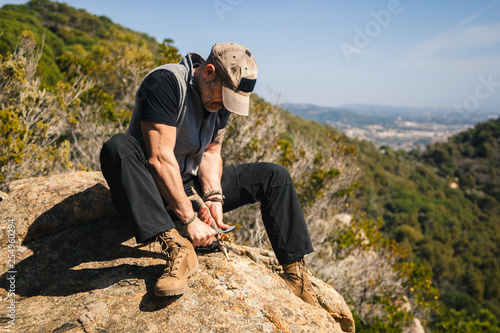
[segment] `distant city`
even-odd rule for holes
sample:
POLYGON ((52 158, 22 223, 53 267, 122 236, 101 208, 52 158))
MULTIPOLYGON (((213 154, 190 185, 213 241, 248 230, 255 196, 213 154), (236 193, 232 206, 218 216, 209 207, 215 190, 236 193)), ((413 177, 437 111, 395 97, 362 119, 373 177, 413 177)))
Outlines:
POLYGON ((481 112, 477 111, 469 113, 443 108, 422 108, 400 107, 368 105, 348 105, 340 107, 324 107, 311 104, 285 104, 281 106, 294 114, 306 119, 329 125, 338 129, 349 137, 369 140, 380 146, 388 146, 395 150, 403 150, 422 149, 431 142, 446 141, 448 137, 472 127, 478 123, 499 117, 500 112, 481 112))

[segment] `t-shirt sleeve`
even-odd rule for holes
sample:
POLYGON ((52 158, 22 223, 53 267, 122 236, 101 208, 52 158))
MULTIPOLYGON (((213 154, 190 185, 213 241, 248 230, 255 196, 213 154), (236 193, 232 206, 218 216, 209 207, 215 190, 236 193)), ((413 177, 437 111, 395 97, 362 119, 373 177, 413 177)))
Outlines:
POLYGON ((159 70, 149 74, 141 85, 137 94, 138 101, 141 108, 141 121, 146 121, 174 126, 176 126, 177 122, 179 102, 180 98, 179 94, 179 84, 174 74, 167 70, 159 70))

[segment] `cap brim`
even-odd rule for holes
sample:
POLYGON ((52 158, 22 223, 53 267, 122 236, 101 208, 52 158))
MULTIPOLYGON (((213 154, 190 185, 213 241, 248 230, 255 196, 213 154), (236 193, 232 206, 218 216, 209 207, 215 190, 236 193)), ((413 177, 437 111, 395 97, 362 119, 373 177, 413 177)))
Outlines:
POLYGON ((249 113, 250 93, 244 93, 242 92, 238 93, 234 91, 228 87, 223 83, 222 95, 224 107, 229 111, 239 115, 247 116, 249 113))

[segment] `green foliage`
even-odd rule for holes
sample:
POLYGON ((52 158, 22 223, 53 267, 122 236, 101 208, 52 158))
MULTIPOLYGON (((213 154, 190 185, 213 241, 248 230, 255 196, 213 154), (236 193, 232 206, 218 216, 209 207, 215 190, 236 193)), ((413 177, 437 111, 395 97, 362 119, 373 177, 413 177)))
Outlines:
POLYGON ((114 24, 107 18, 94 16, 83 10, 77 10, 65 4, 42 0, 33 0, 25 5, 6 5, 0 9, 0 112, 0 129, 2 136, 0 143, 0 187, 4 188, 11 181, 16 179, 59 172, 70 169, 99 169, 98 153, 103 142, 114 133, 124 130, 128 123, 133 109, 135 92, 141 80, 161 57, 165 61, 176 61, 180 58, 175 47, 157 44, 153 38, 124 28, 114 24), (37 39, 41 45, 36 48, 37 39))
POLYGON ((432 322, 431 329, 435 332, 468 333, 478 333, 482 332, 487 333, 500 333, 500 329, 499 320, 488 310, 479 308, 466 310, 468 309, 456 310, 456 309, 443 306, 439 316, 432 322))
MULTIPOLYGON (((282 152, 277 163, 289 168, 293 167, 298 161, 304 159, 308 152, 314 152, 307 160, 309 165, 294 182, 296 189, 299 194, 299 198, 303 207, 308 206, 312 206, 317 199, 324 196, 328 193, 331 186, 342 173, 340 169, 332 166, 331 159, 336 158, 338 159, 343 158, 350 160, 356 156, 356 150, 354 145, 349 142, 348 138, 344 135, 340 135, 334 132, 327 132, 321 141, 315 140, 311 142, 312 147, 305 148, 301 147, 294 147, 294 143, 290 140, 286 139, 277 139, 275 146, 272 148, 282 152)), ((330 193, 331 196, 344 197, 352 192, 352 189, 358 185, 354 181, 345 187, 340 188, 334 193, 330 193)), ((302 123, 298 130, 304 130, 308 126, 302 123)), ((312 122, 310 127, 315 127, 318 125, 312 122)), ((295 125, 289 123, 289 131, 292 127, 295 125)), ((311 132, 305 130, 306 135, 311 132)), ((291 137, 298 137, 294 133, 291 137)), ((286 137, 285 134, 280 137, 286 137)))
POLYGON ((500 118, 479 124, 474 128, 450 138, 448 142, 431 145, 425 150, 422 156, 425 161, 439 168, 439 174, 445 176, 456 177, 470 199, 476 202, 482 197, 492 197, 500 204, 500 118), (473 194, 479 191, 483 193, 478 197, 473 194), (443 160, 442 154, 446 154, 446 160, 443 160))
MULTIPOLYGON (((297 186, 301 191, 301 195, 300 200, 305 204, 312 205, 317 198, 324 195, 326 190, 329 183, 333 182, 335 177, 339 176, 342 172, 340 170, 331 168, 327 169, 321 167, 316 169, 309 173, 304 174, 304 180, 297 186)), ((344 193, 344 190, 341 190, 341 193, 344 193)))
POLYGON ((34 72, 38 61, 41 55, 36 49, 36 44, 32 32, 26 31, 19 36, 19 44, 14 53, 0 59, 0 131, 2 135, 0 142, 0 184, 18 178, 22 178, 34 175, 54 173, 71 167, 69 159, 69 143, 65 140, 55 137, 53 130, 60 116, 59 110, 63 108, 59 92, 52 94, 38 88, 39 83, 34 72))
POLYGON ((158 65, 161 65, 171 63, 176 63, 181 62, 182 58, 179 53, 178 49, 173 46, 172 47, 173 41, 174 40, 169 39, 165 39, 160 45, 160 56, 158 60, 158 65))
MULTIPOLYGON (((104 45, 104 53, 108 58, 112 55, 119 58, 120 54, 113 53, 114 44, 122 42, 126 44, 125 49, 132 44, 139 45, 143 53, 148 52, 152 62, 145 65, 150 67, 165 54, 159 52, 164 46, 157 43, 154 38, 125 28, 114 24, 107 17, 91 15, 84 10, 77 10, 64 3, 59 3, 46 0, 32 0, 24 5, 6 5, 0 9, 0 31, 4 31, 0 41, 0 53, 13 52, 17 42, 17 37, 25 30, 32 31, 36 40, 42 40, 44 35, 45 45, 38 69, 38 73, 45 84, 53 86, 58 82, 66 79, 55 62, 58 57, 69 52, 74 53, 83 58, 89 57, 97 63, 101 60, 93 50, 100 45, 104 45)), ((169 45, 167 61, 176 60, 176 49, 169 45)), ((130 47, 130 53, 135 52, 134 47, 130 47)), ((103 75, 110 74, 104 71, 103 75)))
POLYGON ((378 318, 374 318, 372 322, 368 323, 364 322, 358 315, 354 314, 353 315, 355 323, 356 332, 361 333, 377 333, 381 332, 392 333, 399 333, 403 332, 403 328, 397 325, 395 325, 391 322, 388 322, 382 319, 378 318))
POLYGON ((87 59, 83 59, 71 53, 67 53, 57 58, 57 64, 60 70, 64 75, 66 80, 70 82, 70 83, 74 83, 75 79, 81 74, 86 75, 86 76, 95 74, 97 71, 97 67, 94 61, 87 59))
POLYGON ((306 120, 298 116, 294 115, 288 110, 284 110, 283 115, 287 122, 287 131, 284 135, 284 139, 286 139, 291 141, 295 140, 292 134, 294 132, 299 132, 307 138, 313 141, 316 145, 325 146, 331 143, 331 141, 328 136, 330 132, 336 135, 340 135, 338 130, 330 126, 318 123, 318 122, 306 120))
MULTIPOLYGON (((379 216, 384 218, 383 233, 414 253, 410 258, 415 263, 432 268, 434 285, 444 293, 455 292, 465 292, 477 302, 477 308, 487 309, 495 316, 500 316, 500 285, 496 282, 500 272, 499 246, 500 240, 499 205, 496 197, 499 160, 498 151, 483 150, 484 147, 495 147, 499 134, 498 128, 499 120, 492 120, 451 138, 448 143, 438 143, 431 145, 423 152, 398 153, 385 146, 378 150, 373 144, 358 140, 357 145, 360 151, 358 159, 363 172, 360 189, 353 204, 373 218, 379 216)), ((451 311, 455 304, 444 298, 442 308, 434 321, 451 326, 450 320, 455 320, 458 313, 469 315, 470 309, 462 309, 458 312, 451 311)))
POLYGON ((337 270, 349 263, 348 270, 360 270, 360 276, 349 275, 349 282, 341 284, 334 279, 335 286, 342 294, 348 303, 352 304, 357 324, 357 330, 370 332, 379 330, 400 331, 411 324, 415 315, 424 320, 437 309, 438 290, 432 286, 432 274, 431 270, 422 265, 413 263, 407 260, 412 254, 411 250, 405 249, 394 241, 387 238, 379 231, 383 224, 382 219, 374 220, 362 218, 353 220, 348 228, 341 229, 339 233, 332 235, 332 240, 335 250, 332 255, 339 261, 337 270), (358 262, 355 266, 352 262, 358 262))
POLYGON ((38 19, 39 13, 32 12, 23 6, 5 5, 0 11, 0 29, 3 33, 0 37, 0 53, 3 54, 14 51, 18 43, 18 37, 23 31, 27 30, 32 31, 35 39, 40 40, 44 39, 45 45, 50 45, 44 48, 37 73, 44 73, 45 82, 54 84, 63 78, 54 62, 55 57, 63 53, 64 43, 51 31, 46 29, 38 19))

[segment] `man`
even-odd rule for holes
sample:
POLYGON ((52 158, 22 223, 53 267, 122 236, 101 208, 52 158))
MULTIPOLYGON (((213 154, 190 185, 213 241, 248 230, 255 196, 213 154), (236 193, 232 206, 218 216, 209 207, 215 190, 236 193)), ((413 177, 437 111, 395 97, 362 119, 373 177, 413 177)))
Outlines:
POLYGON ((257 76, 257 64, 251 52, 243 46, 233 43, 220 43, 214 45, 207 60, 191 52, 178 64, 169 64, 158 67, 148 74, 141 84, 136 95, 136 102, 128 133, 117 134, 104 144, 100 155, 102 171, 110 187, 113 202, 118 211, 133 223, 137 243, 156 240, 167 257, 166 269, 155 285, 155 295, 160 296, 181 295, 187 290, 187 279, 199 267, 194 247, 207 246, 213 242, 215 231, 210 226, 210 214, 222 229, 229 227, 222 220, 224 211, 229 211, 243 205, 260 201, 263 220, 274 251, 285 272, 283 277, 294 293, 313 306, 318 303, 307 276, 304 255, 314 252, 292 180, 284 167, 268 163, 254 163, 222 167, 221 147, 229 114, 248 115, 250 94, 253 90, 257 76), (184 189, 193 186, 202 194, 208 208, 195 212, 184 189), (182 222, 190 241, 180 235, 173 224, 172 216, 182 222), (170 215, 164 207, 168 205, 171 210, 170 215))

